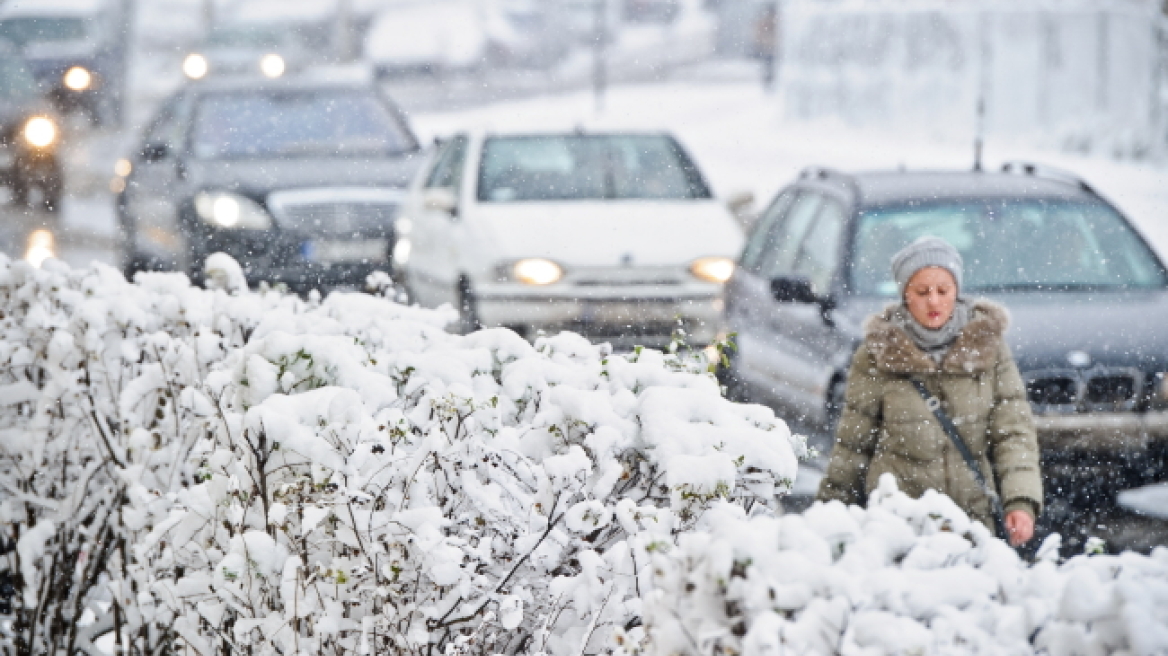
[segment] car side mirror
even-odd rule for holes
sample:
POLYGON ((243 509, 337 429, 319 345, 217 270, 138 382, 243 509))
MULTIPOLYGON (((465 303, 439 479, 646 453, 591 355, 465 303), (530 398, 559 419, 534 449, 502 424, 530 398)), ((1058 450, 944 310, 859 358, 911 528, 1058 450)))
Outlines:
POLYGON ((428 188, 423 195, 424 206, 428 210, 444 212, 452 216, 457 216, 457 198, 453 189, 442 187, 428 188))
POLYGON ((141 157, 144 161, 151 162, 156 162, 164 160, 170 157, 171 151, 168 144, 160 142, 152 142, 144 145, 141 151, 141 157))
POLYGON ((727 196, 724 202, 726 207, 735 218, 744 231, 749 230, 754 221, 754 209, 755 197, 753 193, 749 191, 740 191, 727 196))
POLYGON ((836 309, 837 305, 836 299, 830 295, 822 296, 815 294, 810 281, 806 277, 779 277, 771 280, 771 292, 776 301, 782 303, 792 303, 815 304, 819 306, 821 315, 825 324, 829 326, 835 325, 831 312, 836 309))
POLYGON ((782 303, 817 303, 821 300, 814 292, 810 280, 802 277, 779 277, 771 280, 771 292, 776 301, 782 303))

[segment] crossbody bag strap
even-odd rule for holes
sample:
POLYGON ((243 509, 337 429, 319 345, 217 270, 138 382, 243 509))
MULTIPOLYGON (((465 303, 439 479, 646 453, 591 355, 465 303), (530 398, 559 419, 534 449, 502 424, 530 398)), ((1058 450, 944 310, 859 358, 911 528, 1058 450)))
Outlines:
POLYGON ((1004 521, 1004 513, 999 495, 990 484, 983 472, 979 462, 973 455, 952 421, 942 408, 940 400, 929 392, 923 381, 913 378, 911 382, 950 440, 954 445, 973 474, 977 483, 983 490, 990 500, 995 527, 999 537, 1005 540, 1008 536, 1004 521))

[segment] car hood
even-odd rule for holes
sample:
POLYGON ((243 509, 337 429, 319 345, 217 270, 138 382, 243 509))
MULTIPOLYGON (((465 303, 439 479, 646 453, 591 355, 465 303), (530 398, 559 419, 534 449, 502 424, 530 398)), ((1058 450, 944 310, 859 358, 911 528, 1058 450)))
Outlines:
POLYGON ((224 189, 262 197, 273 190, 335 186, 367 186, 405 188, 421 160, 413 155, 395 158, 315 158, 224 160, 191 160, 186 167, 189 183, 196 189, 224 189))
POLYGON ((568 266, 668 266, 687 263, 700 257, 713 256, 736 257, 742 248, 743 235, 737 223, 721 203, 712 200, 658 201, 623 200, 523 203, 485 203, 474 205, 475 217, 486 229, 495 247, 505 258, 544 257, 568 266))
MULTIPOLYGON (((1006 336, 1020 370, 1057 369, 1070 368, 1069 354, 1078 351, 1090 357, 1090 365, 1114 367, 1135 367, 1147 372, 1168 371, 1168 332, 1163 327, 1168 324, 1168 291, 1142 292, 1044 293, 1017 293, 988 295, 989 299, 1006 307, 1011 317, 1006 336)), ((856 299, 843 303, 839 311, 842 324, 859 339, 862 335, 862 320, 890 303, 890 299, 856 299)))
POLYGON ((58 74, 73 66, 79 65, 92 69, 97 67, 97 58, 94 51, 94 46, 88 42, 74 42, 50 47, 50 44, 40 44, 27 47, 23 53, 25 59, 33 73, 38 77, 58 74))

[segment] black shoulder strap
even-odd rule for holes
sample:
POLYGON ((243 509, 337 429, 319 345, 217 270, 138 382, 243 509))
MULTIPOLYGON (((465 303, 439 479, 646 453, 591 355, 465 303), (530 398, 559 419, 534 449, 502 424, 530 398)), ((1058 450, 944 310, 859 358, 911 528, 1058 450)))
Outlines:
POLYGON ((1003 511, 1000 498, 983 473, 979 462, 973 455, 950 418, 942 409, 940 400, 928 391, 923 381, 913 378, 911 382, 960 454, 968 467, 974 475, 976 481, 990 499, 995 528, 999 537, 1004 539, 1008 537, 1004 522, 1003 511))

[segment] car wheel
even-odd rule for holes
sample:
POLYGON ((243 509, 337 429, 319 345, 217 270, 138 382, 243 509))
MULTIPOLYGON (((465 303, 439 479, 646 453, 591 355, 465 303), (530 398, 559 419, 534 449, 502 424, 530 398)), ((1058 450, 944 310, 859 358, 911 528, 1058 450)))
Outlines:
POLYGON ((481 327, 477 311, 477 304, 469 280, 464 277, 459 280, 456 295, 459 313, 458 332, 464 335, 473 332, 481 327))
POLYGON ((131 250, 125 253, 122 258, 122 271, 123 275, 127 281, 133 282, 134 276, 137 272, 150 270, 148 264, 145 258, 140 254, 131 250))

